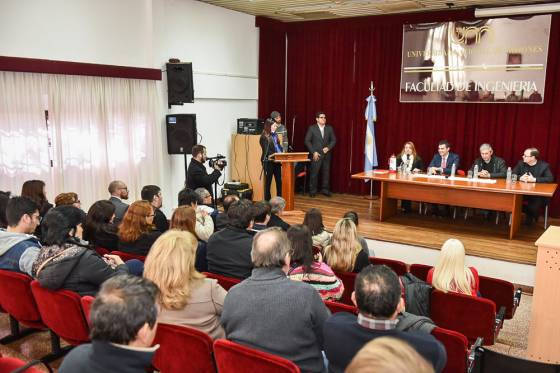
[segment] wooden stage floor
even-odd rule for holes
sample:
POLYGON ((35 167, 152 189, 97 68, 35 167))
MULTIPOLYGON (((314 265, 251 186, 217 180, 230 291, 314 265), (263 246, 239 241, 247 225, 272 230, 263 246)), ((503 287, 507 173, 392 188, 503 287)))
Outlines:
MULTIPOLYGON (((348 211, 353 210, 359 214, 359 233, 367 238, 435 249, 439 249, 443 242, 449 238, 458 238, 464 243, 468 255, 532 265, 536 263, 536 248, 533 244, 544 231, 542 218, 533 227, 521 226, 518 234, 514 240, 509 240, 507 222, 502 216, 498 225, 494 221, 486 222, 480 215, 474 216, 470 213, 468 219, 464 220, 464 209, 459 209, 456 219, 434 217, 418 214, 417 204, 413 203, 413 212, 408 214, 399 214, 383 222, 379 222, 379 200, 369 200, 362 196, 342 194, 333 194, 331 198, 320 195, 314 198, 298 194, 295 198, 295 206, 296 212, 283 217, 290 225, 303 222, 303 214, 297 210, 304 212, 314 207, 322 210, 325 227, 331 232, 336 222, 348 211)), ((556 225, 560 224, 560 219, 549 219, 549 224, 556 225)))

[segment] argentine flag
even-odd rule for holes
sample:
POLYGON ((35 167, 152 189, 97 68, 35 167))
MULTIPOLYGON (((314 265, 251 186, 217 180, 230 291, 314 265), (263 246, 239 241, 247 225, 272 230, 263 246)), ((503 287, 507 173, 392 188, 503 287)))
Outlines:
POLYGON ((373 169, 378 167, 378 162, 376 146, 375 139, 375 132, 374 123, 377 119, 376 106, 375 104, 376 100, 375 96, 371 95, 366 99, 367 103, 367 106, 365 110, 365 119, 367 120, 367 124, 365 142, 365 160, 364 171, 369 171, 373 169))

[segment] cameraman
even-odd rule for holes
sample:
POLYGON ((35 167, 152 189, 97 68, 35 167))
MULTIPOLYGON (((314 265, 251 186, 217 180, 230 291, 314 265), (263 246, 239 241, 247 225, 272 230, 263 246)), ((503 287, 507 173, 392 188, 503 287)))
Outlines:
POLYGON ((207 159, 207 154, 205 146, 196 144, 192 147, 192 159, 188 167, 186 186, 193 191, 198 188, 201 187, 205 188, 213 196, 212 188, 212 184, 218 180, 224 167, 223 161, 216 161, 213 166, 214 170, 211 174, 207 174, 206 168, 204 164, 207 159))

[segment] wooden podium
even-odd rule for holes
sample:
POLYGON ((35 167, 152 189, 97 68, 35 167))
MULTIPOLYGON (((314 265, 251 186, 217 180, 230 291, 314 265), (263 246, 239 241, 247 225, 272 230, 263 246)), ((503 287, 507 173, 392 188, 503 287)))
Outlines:
POLYGON ((294 191, 295 187, 294 164, 298 162, 309 162, 309 152, 299 152, 297 153, 276 153, 272 155, 276 163, 281 163, 282 177, 282 195, 286 202, 286 211, 290 211, 294 210, 294 191))
POLYGON ((549 363, 560 364, 560 341, 558 337, 560 333, 560 324, 557 319, 560 314, 560 227, 550 226, 535 243, 538 247, 535 281, 532 304, 532 309, 527 354, 528 359, 549 363))

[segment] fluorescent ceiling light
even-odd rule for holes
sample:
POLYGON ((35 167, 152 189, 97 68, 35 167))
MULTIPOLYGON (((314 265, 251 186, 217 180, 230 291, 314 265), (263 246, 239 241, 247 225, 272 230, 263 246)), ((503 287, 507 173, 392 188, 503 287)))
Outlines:
POLYGON ((498 7, 492 8, 475 8, 475 17, 480 18, 484 18, 498 16, 519 15, 523 15, 541 13, 545 13, 560 12, 560 3, 549 3, 547 4, 540 4, 517 6, 498 7))

